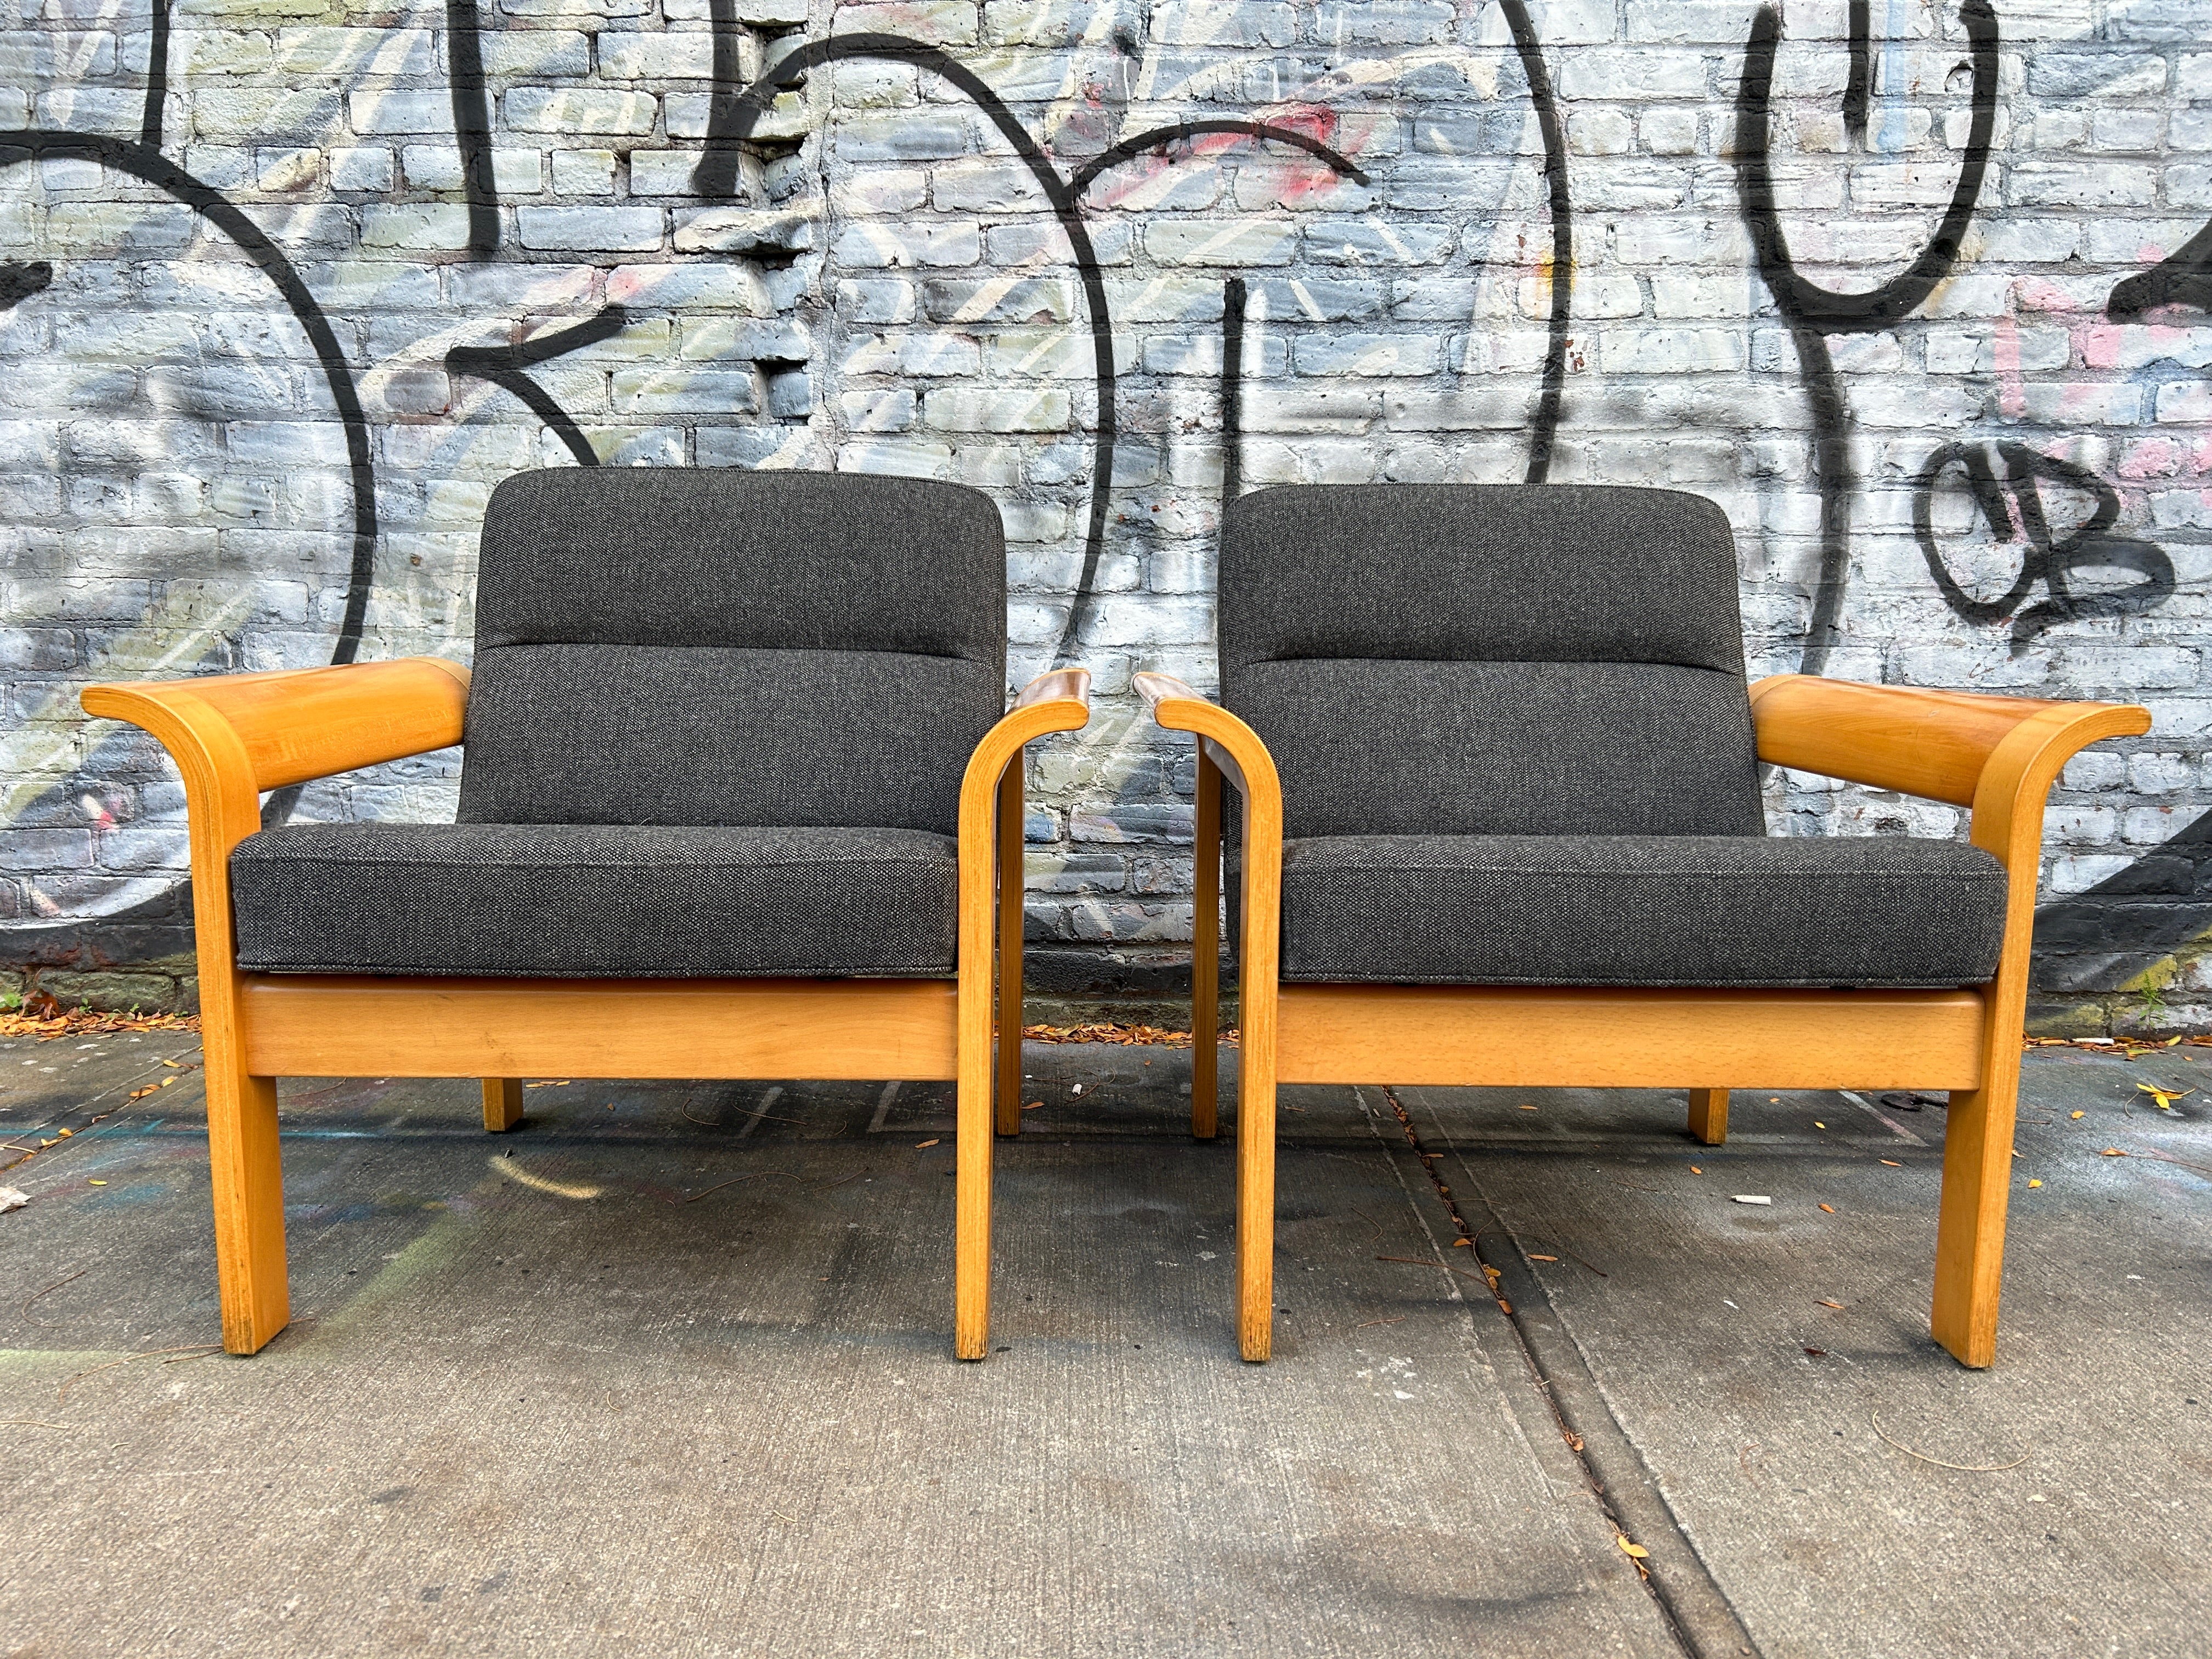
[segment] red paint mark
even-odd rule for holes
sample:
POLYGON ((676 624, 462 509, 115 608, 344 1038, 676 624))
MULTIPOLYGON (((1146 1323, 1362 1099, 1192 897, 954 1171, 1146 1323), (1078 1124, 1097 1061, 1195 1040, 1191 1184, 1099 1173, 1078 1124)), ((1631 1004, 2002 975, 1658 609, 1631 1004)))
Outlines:
POLYGON ((2017 323, 2010 316, 1997 319, 1993 349, 2001 411, 2008 417, 2017 418, 2025 412, 2026 402, 2017 323))
POLYGON ((2179 447, 2169 439, 2159 437, 2142 441, 2130 447, 2124 455, 2118 467, 2118 474, 2121 478, 2138 482, 2154 477, 2172 476, 2178 469, 2180 454, 2179 447))

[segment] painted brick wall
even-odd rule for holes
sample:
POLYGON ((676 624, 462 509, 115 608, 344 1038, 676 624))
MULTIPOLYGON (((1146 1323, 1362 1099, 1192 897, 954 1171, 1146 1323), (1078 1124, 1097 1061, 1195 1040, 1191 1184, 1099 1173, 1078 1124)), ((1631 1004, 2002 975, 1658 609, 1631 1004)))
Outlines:
MULTIPOLYGON (((1063 658, 1089 664, 1104 696, 1092 729, 1034 761, 1030 927, 1038 983, 1069 996, 1162 988, 1189 936, 1188 755, 1147 735, 1126 690, 1146 666, 1209 683, 1213 544, 1224 490, 1299 481, 1554 479, 1673 484, 1720 501, 1737 529, 1752 670, 2147 702, 2159 726, 2070 768, 2051 816, 2039 972, 2047 1019, 2160 1026, 2212 1017, 2212 918, 2204 580, 2212 556, 2212 6, 2204 0, 1790 0, 1774 15, 1739 0, 1148 3, 1134 0, 468 0, 398 10, 279 0, 0 0, 0 963, 31 966, 61 995, 161 998, 188 939, 180 790, 147 741, 76 712, 87 680, 468 650, 475 529, 489 488, 520 467, 574 463, 841 468, 950 477, 991 492, 1007 522, 1016 683, 1063 658)), ((449 815, 458 757, 441 754, 312 787, 271 809, 309 819, 449 815)), ((1769 797, 1778 833, 1959 832, 1950 809, 1782 776, 1769 797)))

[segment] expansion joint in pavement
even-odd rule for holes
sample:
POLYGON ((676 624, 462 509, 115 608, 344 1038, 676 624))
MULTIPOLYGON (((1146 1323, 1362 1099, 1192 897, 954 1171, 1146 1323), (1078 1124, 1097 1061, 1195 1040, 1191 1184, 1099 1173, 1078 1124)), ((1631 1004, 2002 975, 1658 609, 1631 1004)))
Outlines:
POLYGON ((1527 1311, 1545 1296, 1510 1228, 1485 1196, 1493 1226, 1472 1228, 1438 1166, 1444 1155, 1425 1147, 1414 1122, 1393 1088, 1380 1090, 1463 1245, 1469 1249, 1499 1310, 1504 1314, 1564 1442, 1578 1462, 1593 1499, 1620 1541, 1647 1552, 1635 1565, 1674 1639, 1692 1659, 1731 1659, 1759 1650, 1677 1519, 1561 1325, 1533 1321, 1527 1311), (1502 1234, 1506 1246, 1484 1242, 1502 1234))

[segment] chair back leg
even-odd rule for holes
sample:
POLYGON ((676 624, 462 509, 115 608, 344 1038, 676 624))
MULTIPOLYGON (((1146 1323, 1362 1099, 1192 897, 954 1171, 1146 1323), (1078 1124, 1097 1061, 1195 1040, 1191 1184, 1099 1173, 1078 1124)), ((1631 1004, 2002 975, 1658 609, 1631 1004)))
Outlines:
POLYGON ((1219 946, 1220 933, 1222 775, 1201 747, 1197 760, 1194 824, 1194 919, 1193 970, 1191 1131, 1195 1139, 1212 1139, 1218 1133, 1219 946))
POLYGON ((524 1115, 523 1084, 520 1079, 481 1079, 483 1126, 488 1132, 501 1133, 512 1129, 520 1121, 524 1115))
POLYGON ((1695 1139, 1705 1145, 1714 1146, 1723 1144, 1727 1137, 1729 1091, 1723 1089, 1693 1089, 1688 1091, 1688 1132, 1695 1139))
POLYGON ((999 790, 996 858, 999 883, 997 944, 998 957, 995 1131, 1001 1136, 1018 1135, 1022 1126, 1022 1085, 1023 962, 1025 872, 1024 761, 1018 755, 1007 766, 999 790))

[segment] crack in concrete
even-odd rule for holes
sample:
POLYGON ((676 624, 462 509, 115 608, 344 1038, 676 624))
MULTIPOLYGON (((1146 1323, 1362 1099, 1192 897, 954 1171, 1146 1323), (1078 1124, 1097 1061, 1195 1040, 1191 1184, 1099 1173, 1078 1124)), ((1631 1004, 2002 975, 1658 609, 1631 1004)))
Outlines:
POLYGON ((1538 1325, 1527 1310, 1550 1300, 1520 1253, 1519 1240, 1486 1193, 1479 1194, 1493 1225, 1473 1229, 1437 1165, 1446 1154, 1429 1151, 1394 1087, 1379 1089, 1463 1243, 1474 1258, 1567 1447, 1583 1471, 1589 1491, 1619 1540, 1649 1552, 1635 1565, 1671 1637, 1693 1659, 1758 1654, 1759 1650, 1611 1409, 1563 1326, 1538 1325), (1483 1239, 1494 1230, 1512 1243, 1511 1254, 1486 1250, 1483 1239))

